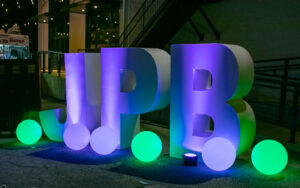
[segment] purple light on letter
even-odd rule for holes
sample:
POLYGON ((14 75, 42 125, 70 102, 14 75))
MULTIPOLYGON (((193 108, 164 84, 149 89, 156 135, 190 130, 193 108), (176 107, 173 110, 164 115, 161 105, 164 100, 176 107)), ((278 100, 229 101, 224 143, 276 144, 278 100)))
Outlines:
POLYGON ((64 143, 71 149, 76 150, 80 150, 84 148, 89 144, 90 138, 90 133, 88 129, 85 125, 81 124, 73 124, 75 125, 71 125, 66 128, 63 136, 64 140, 64 143))
POLYGON ((66 127, 67 134, 64 135, 64 140, 67 146, 73 149, 78 150, 79 148, 83 149, 88 143, 90 136, 90 132, 100 125, 100 85, 101 81, 100 70, 100 53, 70 53, 65 55, 66 83, 67 116, 66 127), (82 133, 78 132, 77 133, 78 129, 82 130, 82 133), (80 124, 79 128, 74 126, 80 124))
POLYGON ((247 95, 251 88, 253 83, 254 74, 253 63, 250 55, 244 48, 234 45, 212 44, 182 44, 171 46, 171 88, 170 125, 170 157, 181 158, 184 153, 191 152, 198 154, 202 152, 204 144, 209 140, 216 137, 223 137, 230 141, 236 150, 238 155, 248 150, 254 138, 255 132, 255 120, 253 112, 250 107, 242 98, 247 95), (210 130, 210 118, 214 122, 214 131, 210 130))
POLYGON ((116 133, 113 129, 106 126, 102 126, 104 127, 100 127, 94 130, 91 136, 90 143, 91 146, 94 151, 99 154, 103 155, 107 155, 111 153, 117 148, 118 144, 118 138, 116 133))
POLYGON ((101 126, 107 126, 116 131, 118 142, 118 148, 126 148, 130 146, 133 138, 139 131, 139 115, 145 113, 164 108, 169 102, 170 72, 170 58, 169 54, 162 50, 158 49, 126 48, 102 48, 101 51, 101 126))
POLYGON ((232 143, 228 140, 225 138, 220 137, 216 137, 209 140, 204 144, 202 152, 202 157, 203 161, 207 167, 213 170, 218 171, 222 171, 226 170, 231 167, 234 163, 236 158, 236 150, 232 143))

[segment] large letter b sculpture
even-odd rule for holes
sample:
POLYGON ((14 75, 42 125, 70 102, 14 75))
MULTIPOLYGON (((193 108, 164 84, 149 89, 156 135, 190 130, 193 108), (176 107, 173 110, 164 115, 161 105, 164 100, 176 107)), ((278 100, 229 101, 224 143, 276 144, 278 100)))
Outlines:
MULTIPOLYGON (((197 152, 202 154, 202 158, 206 165, 216 170, 225 170, 221 163, 225 164, 228 157, 229 163, 233 163, 236 155, 241 154, 251 147, 255 134, 255 118, 253 112, 248 104, 240 98, 247 95, 251 88, 253 83, 254 70, 252 59, 246 50, 239 46, 233 45, 211 44, 192 44, 190 45, 173 45, 171 55, 171 109, 170 142, 170 156, 180 158, 186 152, 197 152), (214 128, 212 132, 210 125, 212 119, 214 128), (217 158, 219 157, 223 158, 221 162, 217 158)), ((228 163, 227 167, 232 166, 228 163)))

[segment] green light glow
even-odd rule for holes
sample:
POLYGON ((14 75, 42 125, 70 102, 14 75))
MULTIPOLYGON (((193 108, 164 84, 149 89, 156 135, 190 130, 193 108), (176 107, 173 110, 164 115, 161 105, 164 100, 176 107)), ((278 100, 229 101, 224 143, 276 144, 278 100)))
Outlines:
POLYGON ((252 162, 255 168, 260 172, 267 175, 274 175, 280 172, 284 169, 287 164, 288 160, 288 155, 286 150, 283 145, 276 141, 272 140, 266 140, 259 142, 253 149, 251 156, 252 162))
POLYGON ((135 136, 131 144, 131 147, 133 155, 139 160, 145 162, 150 162, 158 158, 162 150, 162 144, 161 140, 158 135, 150 131, 144 131, 142 132, 141 132, 135 136))
POLYGON ((18 140, 24 144, 29 145, 31 145, 39 141, 42 135, 42 130, 40 124, 33 120, 30 119, 22 121, 17 127, 16 132, 16 133, 18 140))

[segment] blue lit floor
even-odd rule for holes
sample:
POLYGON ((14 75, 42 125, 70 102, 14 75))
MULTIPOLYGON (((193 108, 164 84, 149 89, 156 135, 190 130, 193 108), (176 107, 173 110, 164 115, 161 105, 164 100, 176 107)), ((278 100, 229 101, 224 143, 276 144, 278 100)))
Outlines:
MULTIPOLYGON (((172 159, 167 156, 168 150, 168 130, 150 126, 144 126, 143 129, 149 129, 154 131, 159 134, 164 143, 163 154, 159 159, 151 163, 145 164, 137 161, 132 155, 130 150, 123 150, 115 152, 109 156, 103 157, 95 154, 89 147, 79 152, 72 151, 67 148, 61 143, 53 143, 44 139, 33 147, 23 146, 14 140, 0 139, 0 187, 5 184, 8 187, 179 187, 186 186, 227 187, 300 187, 300 153, 293 148, 289 153, 289 162, 287 167, 281 174, 274 176, 264 176, 255 170, 250 161, 250 152, 238 158, 238 159, 232 168, 222 173, 214 173, 202 164, 197 167, 190 167, 182 166, 182 161, 177 159, 172 159)), ((256 139, 261 139, 261 136, 256 139)))

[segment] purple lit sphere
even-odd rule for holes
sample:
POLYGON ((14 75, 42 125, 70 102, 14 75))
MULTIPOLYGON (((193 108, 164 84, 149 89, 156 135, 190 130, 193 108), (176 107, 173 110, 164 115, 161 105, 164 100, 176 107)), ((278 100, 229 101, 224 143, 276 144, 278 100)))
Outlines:
POLYGON ((95 129, 91 135, 90 144, 93 150, 97 153, 101 155, 107 155, 111 153, 117 148, 118 144, 118 138, 116 133, 113 129, 106 126, 104 126, 96 129, 95 129))
POLYGON ((222 171, 226 170, 231 167, 234 163, 236 158, 236 150, 232 143, 228 140, 222 137, 216 137, 209 140, 205 143, 203 147, 202 154, 203 161, 207 167, 213 170, 218 171, 222 171))
POLYGON ((80 150, 84 148, 89 144, 90 138, 90 133, 87 127, 82 124, 72 124, 74 125, 70 125, 66 128, 63 136, 64 142, 67 146, 68 147, 73 150, 80 150))

